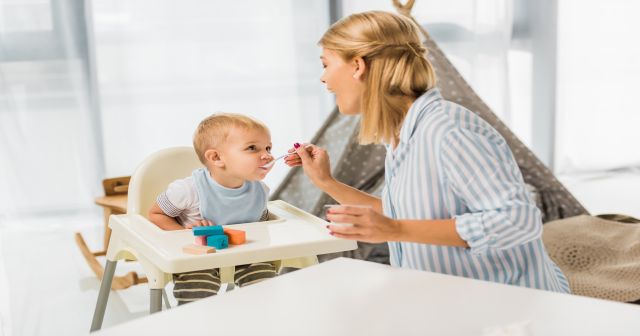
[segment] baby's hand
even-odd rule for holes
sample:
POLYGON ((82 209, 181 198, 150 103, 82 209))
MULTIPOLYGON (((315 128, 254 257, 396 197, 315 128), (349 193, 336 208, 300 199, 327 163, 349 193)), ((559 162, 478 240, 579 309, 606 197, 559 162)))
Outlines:
POLYGON ((212 226, 216 225, 212 222, 207 220, 202 219, 204 220, 197 221, 190 223, 186 224, 185 227, 186 228, 190 229, 197 226, 212 226))

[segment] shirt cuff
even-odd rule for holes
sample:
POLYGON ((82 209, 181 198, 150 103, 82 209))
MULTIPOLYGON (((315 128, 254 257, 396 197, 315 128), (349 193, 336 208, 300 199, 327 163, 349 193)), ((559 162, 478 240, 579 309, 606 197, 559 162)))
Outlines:
POLYGON ((470 248, 472 254, 482 254, 486 252, 488 248, 494 245, 496 241, 496 234, 487 234, 484 226, 482 222, 483 213, 478 213, 476 214, 466 214, 455 216, 456 229, 461 238, 466 241, 470 248))
POLYGON ((161 210, 168 216, 171 217, 177 217, 180 215, 181 211, 180 209, 176 207, 173 203, 170 202, 166 194, 166 192, 162 192, 157 198, 156 201, 161 210))

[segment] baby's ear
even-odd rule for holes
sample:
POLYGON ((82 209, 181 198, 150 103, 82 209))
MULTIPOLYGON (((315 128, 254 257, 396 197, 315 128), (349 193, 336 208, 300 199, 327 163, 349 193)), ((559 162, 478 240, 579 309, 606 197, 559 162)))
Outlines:
POLYGON ((218 151, 214 149, 209 149, 206 151, 204 156, 208 164, 210 164, 217 167, 223 168, 225 165, 218 151))

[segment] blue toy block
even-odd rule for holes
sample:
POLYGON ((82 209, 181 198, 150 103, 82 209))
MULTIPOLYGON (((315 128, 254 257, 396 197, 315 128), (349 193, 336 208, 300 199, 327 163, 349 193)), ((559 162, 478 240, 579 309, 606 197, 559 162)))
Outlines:
POLYGON ((224 235, 224 231, 222 226, 218 225, 214 225, 216 226, 197 226, 192 228, 194 236, 201 236, 220 235, 224 235))
POLYGON ((219 249, 223 249, 228 247, 228 238, 227 236, 223 234, 224 235, 215 235, 207 236, 207 246, 213 247, 219 250, 219 249))

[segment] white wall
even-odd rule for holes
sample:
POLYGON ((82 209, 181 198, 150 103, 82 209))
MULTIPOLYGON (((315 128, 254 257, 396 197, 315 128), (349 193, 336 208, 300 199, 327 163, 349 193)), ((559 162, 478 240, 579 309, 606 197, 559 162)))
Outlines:
POLYGON ((628 166, 640 166, 640 130, 640 108, 638 102, 640 70, 640 47, 638 34, 640 30, 640 2, 624 0, 599 1, 593 0, 564 0, 558 2, 558 46, 557 87, 556 172, 561 173, 571 173, 618 168, 628 166))

